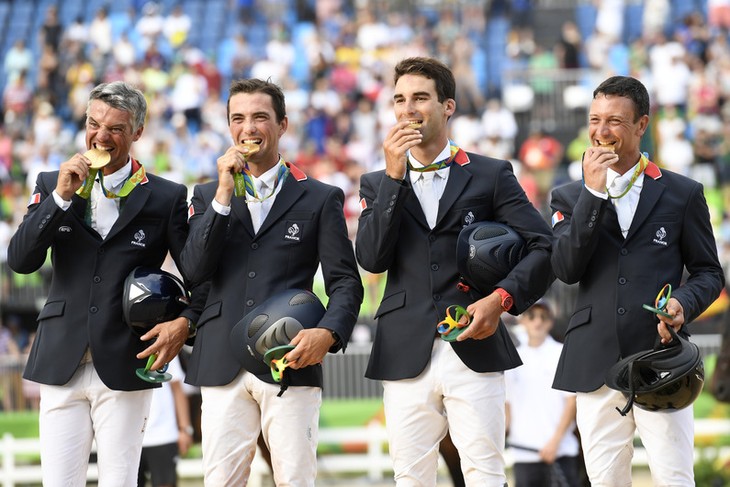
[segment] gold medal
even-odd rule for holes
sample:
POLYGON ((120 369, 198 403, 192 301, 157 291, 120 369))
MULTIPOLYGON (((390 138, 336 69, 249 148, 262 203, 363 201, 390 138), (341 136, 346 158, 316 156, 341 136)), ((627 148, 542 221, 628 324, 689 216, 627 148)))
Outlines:
POLYGON ((90 168, 95 169, 99 169, 105 166, 110 163, 111 157, 109 152, 97 149, 90 149, 83 154, 83 155, 92 162, 90 168))
POLYGON ((260 145, 255 143, 245 143, 240 145, 243 148, 247 148, 247 153, 243 157, 247 157, 258 152, 260 149, 260 145))

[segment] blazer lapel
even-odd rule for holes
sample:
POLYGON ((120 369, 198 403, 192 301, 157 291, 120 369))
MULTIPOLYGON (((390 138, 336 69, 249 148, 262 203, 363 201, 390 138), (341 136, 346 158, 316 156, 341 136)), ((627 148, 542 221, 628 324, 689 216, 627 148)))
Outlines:
POLYGON ((444 216, 455 203, 464 190, 466 186, 472 177, 470 173, 461 164, 452 164, 450 167, 448 180, 442 196, 439 202, 436 225, 437 227, 444 216))
POLYGON ((636 232, 653 210, 665 189, 665 185, 651 177, 645 176, 639 200, 626 240, 629 240, 636 232))
POLYGON ((239 219, 250 236, 254 237, 254 231, 251 216, 245 201, 245 197, 241 196, 242 197, 233 197, 231 201, 231 210, 234 215, 239 219))
POLYGON ((304 194, 304 190, 295 177, 290 173, 287 177, 282 186, 280 191, 276 196, 273 204, 266 218, 262 223, 260 228, 256 235, 261 235, 265 232, 288 211, 291 206, 304 194))
POLYGON ((410 171, 407 171, 405 179, 406 183, 411 187, 411 191, 407 194, 405 203, 404 204, 404 208, 414 217, 416 221, 427 229, 429 228, 426 218, 420 203, 413 187, 410 171))
POLYGON ((140 184, 132 190, 126 198, 126 200, 120 208, 120 212, 118 217, 104 241, 110 241, 119 231, 130 223, 142 209, 145 205, 150 195, 150 190, 147 184, 140 184))

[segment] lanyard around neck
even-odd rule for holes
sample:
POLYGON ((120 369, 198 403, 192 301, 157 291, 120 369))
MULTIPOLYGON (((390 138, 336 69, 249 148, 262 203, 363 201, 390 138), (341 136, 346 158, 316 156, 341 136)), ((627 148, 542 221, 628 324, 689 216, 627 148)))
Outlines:
POLYGON ((626 195, 631 189, 638 178, 643 172, 648 165, 648 161, 645 155, 642 153, 638 164, 625 190, 617 195, 612 195, 606 186, 606 190, 609 199, 619 199, 626 195))

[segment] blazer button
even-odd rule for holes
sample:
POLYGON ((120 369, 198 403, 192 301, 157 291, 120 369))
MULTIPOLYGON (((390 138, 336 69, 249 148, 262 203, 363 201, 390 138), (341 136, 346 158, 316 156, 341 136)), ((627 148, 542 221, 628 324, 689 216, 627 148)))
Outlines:
POLYGON ((90 307, 89 311, 92 313, 96 313, 98 312, 98 308, 95 306, 91 306, 93 307, 90 307))
POLYGON ((431 270, 435 271, 439 270, 439 265, 434 263, 434 264, 431 265, 431 270))
POLYGON ((252 299, 248 299, 246 302, 246 305, 250 307, 254 305, 255 303, 256 302, 252 299))
POLYGON ((589 228, 591 228, 595 225, 594 224, 593 222, 589 222, 588 225, 589 228))
POLYGON ((622 285, 626 284, 627 280, 625 278, 621 277, 620 279, 619 277, 618 283, 622 285))
POLYGON ((94 276, 93 281, 95 283, 99 283, 101 282, 101 278, 98 276, 94 276))
POLYGON ((619 315, 624 315, 626 312, 625 308, 621 307, 619 307, 617 311, 619 315))
POLYGON ((256 276, 256 272, 252 271, 248 273, 248 277, 251 278, 255 278, 256 276))
POLYGON ((433 296, 433 300, 438 302, 439 301, 441 300, 441 296, 438 294, 434 294, 433 296))
POLYGON ((256 249, 258 249, 259 245, 257 242, 253 242, 250 247, 255 250, 256 249))
POLYGON ((628 254, 628 250, 624 248, 623 247, 620 251, 620 254, 625 256, 626 255, 628 254))

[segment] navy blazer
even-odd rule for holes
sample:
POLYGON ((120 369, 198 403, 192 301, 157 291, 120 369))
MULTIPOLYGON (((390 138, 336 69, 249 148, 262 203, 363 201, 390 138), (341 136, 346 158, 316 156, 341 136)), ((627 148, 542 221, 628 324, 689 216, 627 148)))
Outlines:
MULTIPOLYGON (((330 352, 345 348, 357 319, 363 296, 363 290, 351 242, 348 237, 343 210, 344 195, 341 189, 309 178, 294 165, 289 164, 290 170, 259 232, 255 233, 244 197, 234 197, 231 202, 231 213, 224 217, 211 207, 218 183, 214 181, 196 186, 191 204, 190 233, 182 254, 182 271, 195 282, 210 280, 210 291, 206 305, 198 323, 198 331, 185 382, 200 386, 217 386, 229 384, 244 368, 268 383, 274 383, 268 366, 252 357, 243 365, 235 358, 231 346, 245 346, 230 343, 230 333, 235 324, 249 311, 275 293, 292 288, 311 290, 320 263, 328 297, 327 311, 317 326, 335 331, 340 339, 330 352)), ((321 365, 286 371, 289 385, 323 386, 321 365)))
MULTIPOLYGON (((393 380, 416 377, 423 371, 430 359, 437 323, 444 318, 446 309, 450 305, 466 306, 480 297, 458 290, 459 274, 455 258, 457 238, 464 225, 481 221, 496 221, 509 225, 524 237, 530 252, 497 287, 506 289, 514 298, 513 315, 522 312, 543 295, 553 280, 550 268, 551 233, 548 225, 528 199, 515 177, 509 162, 460 151, 451 165, 447 184, 439 205, 436 226, 430 229, 407 175, 404 181, 396 181, 386 176, 383 170, 361 176, 360 194, 364 208, 360 216, 356 242, 356 254, 361 267, 373 273, 388 272, 384 296, 376 314, 378 323, 366 376, 373 379, 393 380)), ((522 364, 505 327, 500 320, 497 332, 487 339, 452 342, 453 349, 468 367, 478 372, 504 371, 522 364)))
MULTIPOLYGON (((637 352, 653 348, 658 335, 656 315, 642 308, 643 303, 653 305, 658 292, 667 282, 673 286, 672 294, 683 306, 686 326, 716 299, 724 285, 724 275, 720 265, 702 185, 691 179, 659 168, 651 162, 646 169, 637 209, 626 238, 621 233, 615 208, 610 201, 594 196, 578 181, 553 189, 551 202, 555 237, 552 264, 556 276, 567 284, 579 283, 576 307, 567 327, 564 345, 553 387, 569 391, 590 392, 604 385, 606 371, 621 358, 637 352), (684 269, 690 276, 683 282, 684 269)), ((685 325, 682 329, 683 336, 688 334, 685 325)))
MULTIPOLYGON (((43 266, 50 248, 53 269, 52 280, 47 300, 38 317, 38 328, 24 373, 26 379, 46 384, 63 385, 70 380, 87 348, 91 351, 96 371, 106 386, 115 390, 139 390, 159 386, 140 380, 134 370, 145 366, 146 360, 137 359, 136 355, 148 346, 137 337, 124 322, 122 308, 123 284, 130 271, 137 266, 161 267, 169 251, 177 263, 187 235, 186 210, 187 191, 184 186, 150 174, 127 196, 118 217, 105 240, 84 221, 88 201, 74 194, 70 209, 64 211, 57 206, 51 194, 55 188, 58 175, 58 171, 39 174, 27 213, 9 245, 7 262, 16 273, 31 273, 43 266)), ((196 321, 201 303, 188 308, 182 315, 196 321)))

